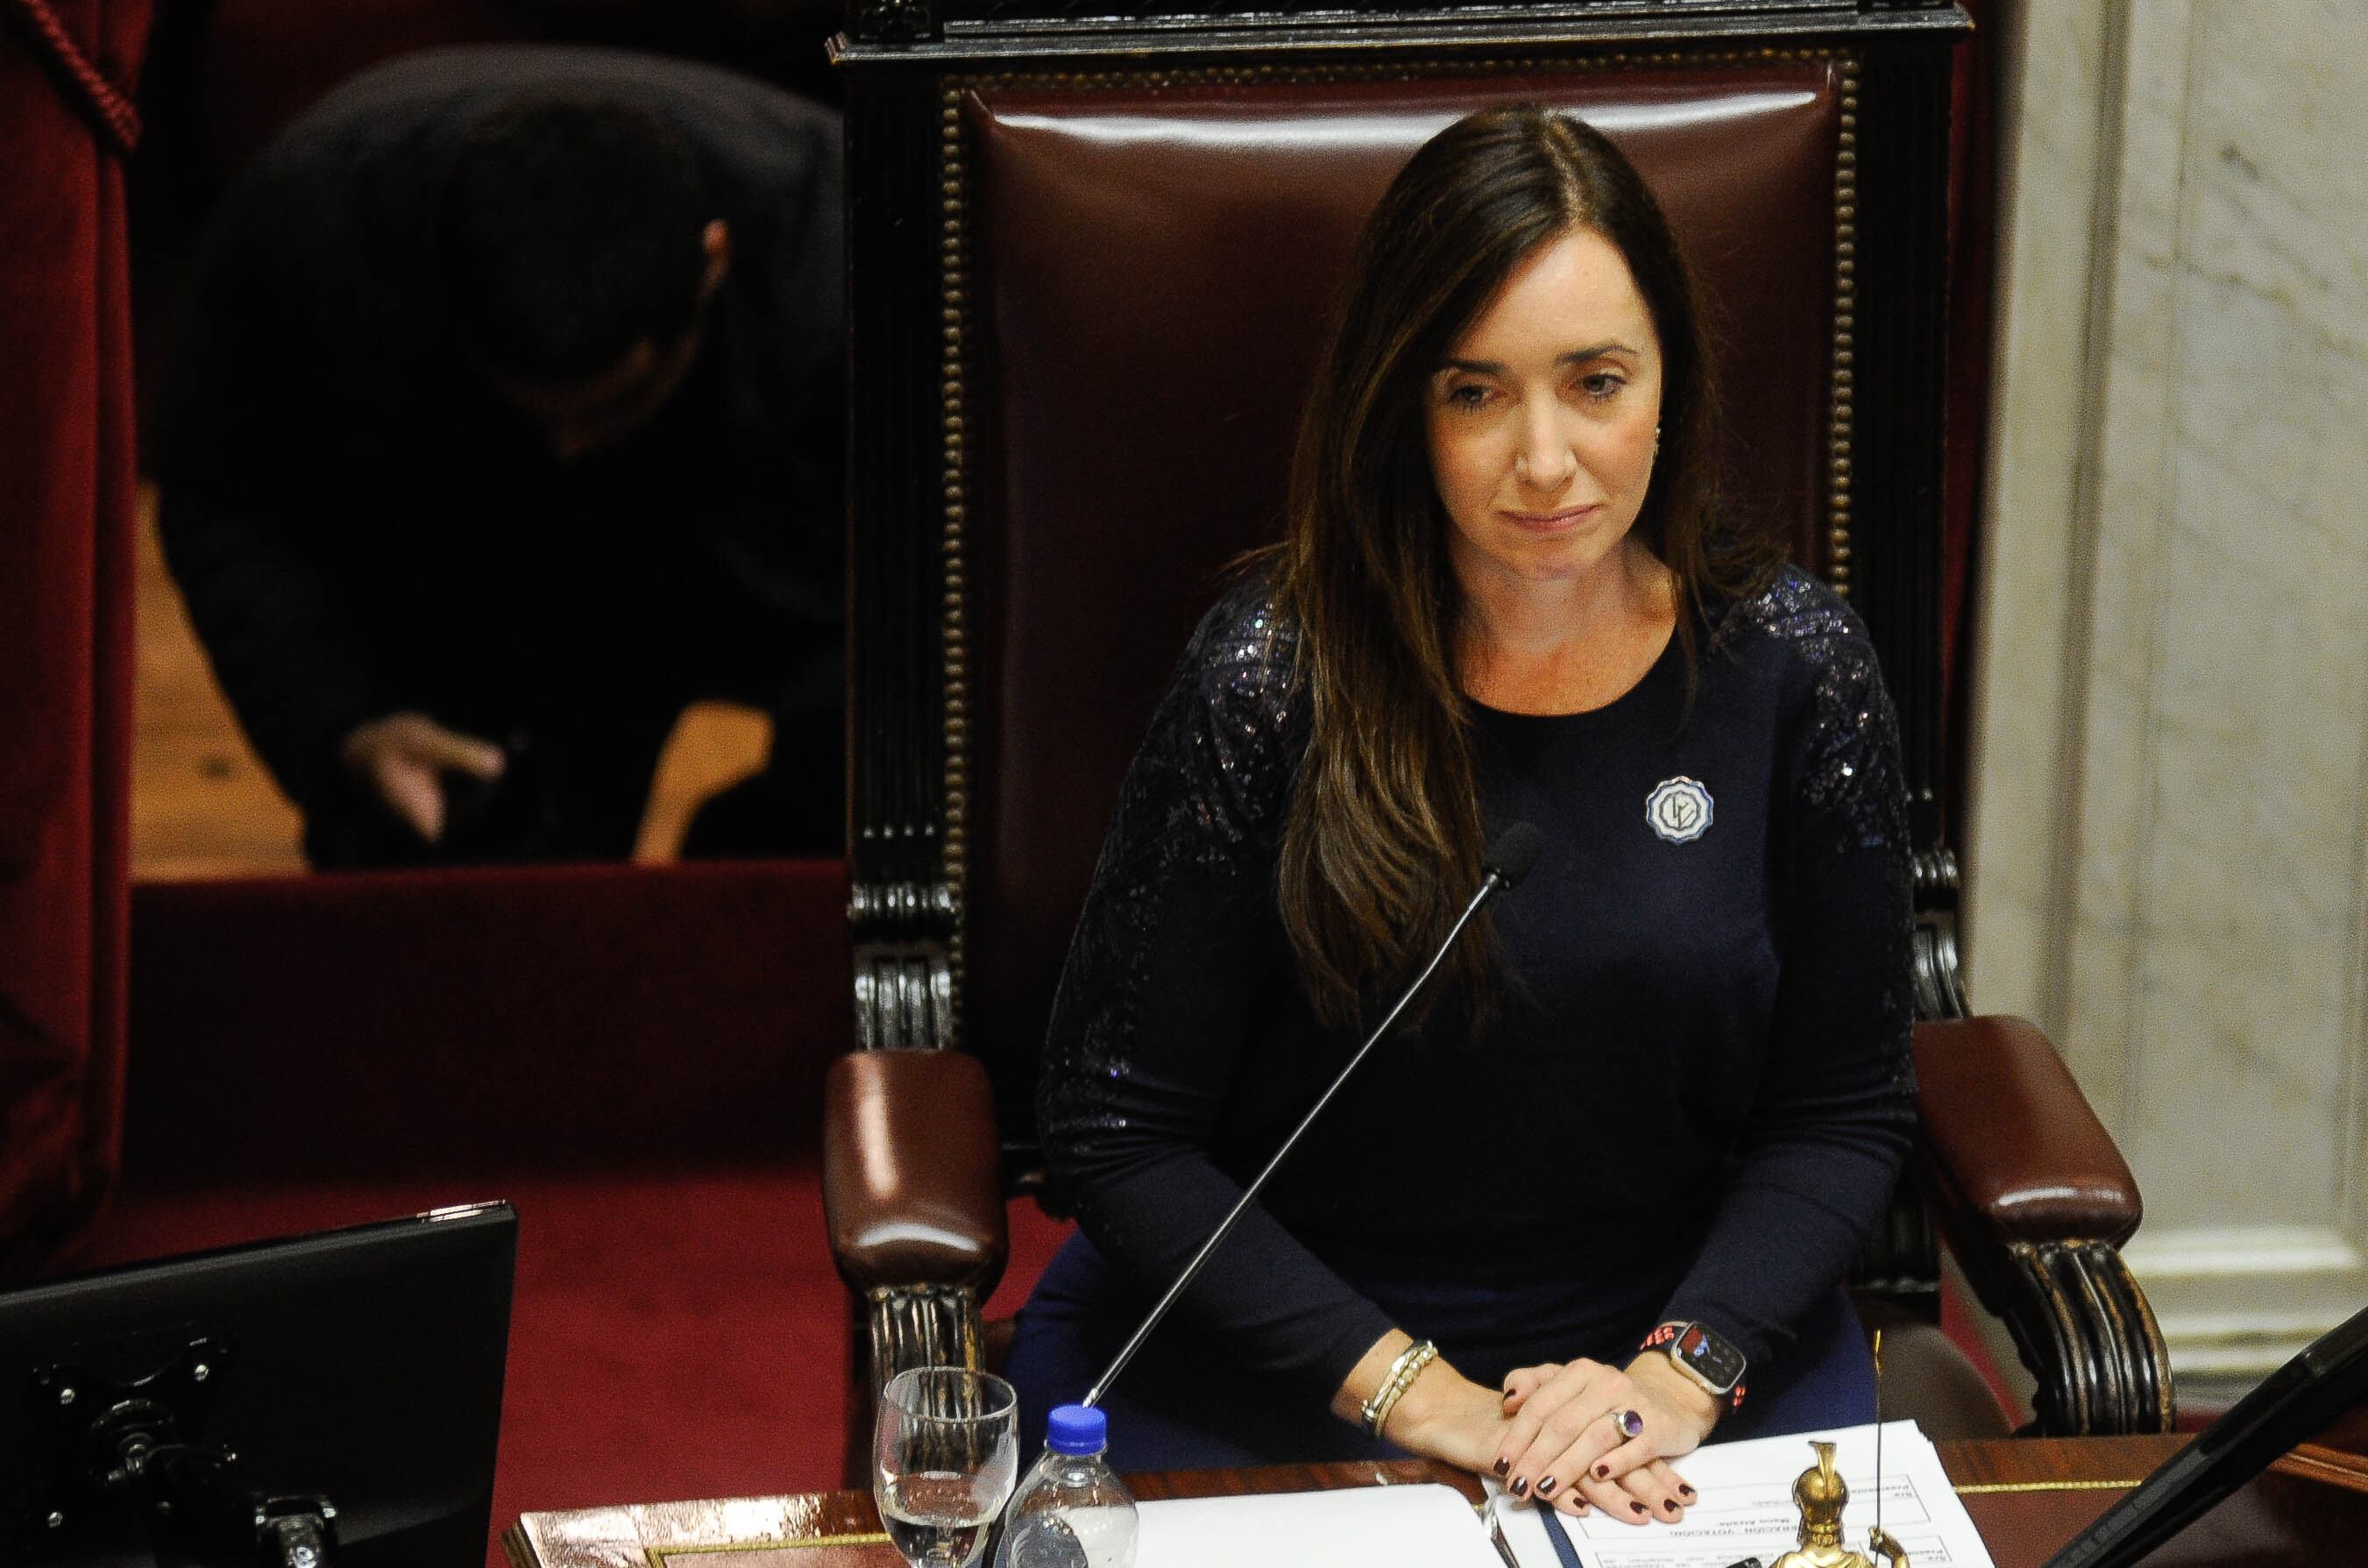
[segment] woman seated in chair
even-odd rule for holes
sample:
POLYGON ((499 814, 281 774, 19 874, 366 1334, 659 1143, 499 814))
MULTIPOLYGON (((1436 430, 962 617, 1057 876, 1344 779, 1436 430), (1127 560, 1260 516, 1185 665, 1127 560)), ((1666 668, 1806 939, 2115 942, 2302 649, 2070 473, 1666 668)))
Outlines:
POLYGON ((1398 176, 1363 231, 1299 437, 1285 539, 1221 597, 1196 631, 1128 776, 1064 972, 1044 1060, 1039 1119, 1052 1172, 1081 1222, 1023 1312, 1009 1368, 1032 1422, 1084 1390, 1436 944, 1478 883, 1485 842, 1521 819, 1543 828, 1547 847, 1325 1114, 1107 1400, 1117 1463, 1142 1468, 1417 1454, 1505 1477, 1514 1492, 1633 1521, 1679 1518, 1694 1494, 1668 1462, 1706 1440, 1872 1420, 1871 1362, 1841 1280, 1884 1208, 1912 1130, 1907 848, 1895 718, 1862 628, 1827 589, 1721 525, 1712 496, 1713 403, 1688 274, 1656 201, 1611 143, 1577 120, 1525 107, 1476 113, 1429 141, 1398 176))

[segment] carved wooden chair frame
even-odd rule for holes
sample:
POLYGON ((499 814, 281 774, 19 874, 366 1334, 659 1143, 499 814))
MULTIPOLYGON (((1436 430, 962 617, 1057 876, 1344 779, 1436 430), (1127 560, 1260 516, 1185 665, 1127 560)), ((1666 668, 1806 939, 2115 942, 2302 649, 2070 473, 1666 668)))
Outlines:
MULTIPOLYGON (((1508 59, 1562 69, 1765 59, 1799 51, 1841 61, 1844 96, 1833 178, 1834 298, 1821 572, 1861 609, 1898 701, 1913 816, 1917 1008, 1919 1068, 1929 1081, 1991 1071, 1990 1056, 2013 1055, 2078 1103, 2064 1139, 2104 1136, 2037 1031, 1943 1023, 1968 1017, 1955 948, 1956 861, 1941 837, 1941 567, 1947 151, 1951 49, 1971 27, 1956 6, 1908 0, 1630 0, 1411 9, 1384 5, 1301 14, 1208 1, 1074 18, 1059 0, 854 0, 833 51, 847 81, 850 208, 851 933, 859 1062, 833 1081, 832 1143, 856 1139, 851 1099, 883 1093, 884 1074, 929 1101, 928 1126, 999 1193, 1013 1163, 956 1124, 993 1118, 984 1076, 918 1060, 962 1045, 966 892, 972 846, 971 448, 965 434, 976 329, 970 264, 970 172, 961 96, 977 83, 1072 88, 1502 70, 1508 59)), ((2154 1317, 2117 1251, 2136 1221, 2136 1195, 2109 1142, 2100 1159, 2129 1190, 2100 1208, 2034 1226, 2004 1186, 1951 1174, 1948 1156, 1979 1153, 1981 1125, 1938 1126, 1928 1105, 1926 1139, 1943 1172, 1904 1191, 1859 1269, 1860 1287, 1937 1322, 1940 1271, 1935 1210, 1983 1302, 2005 1320, 2039 1382, 2036 1426, 2050 1434, 2169 1430, 2172 1388, 2154 1317)), ((976 1247, 866 1254, 858 1177, 848 1176, 830 1195, 841 1267, 862 1299, 856 1377, 872 1387, 902 1365, 981 1358, 980 1301, 1001 1267, 1001 1209, 981 1218, 976 1247)))

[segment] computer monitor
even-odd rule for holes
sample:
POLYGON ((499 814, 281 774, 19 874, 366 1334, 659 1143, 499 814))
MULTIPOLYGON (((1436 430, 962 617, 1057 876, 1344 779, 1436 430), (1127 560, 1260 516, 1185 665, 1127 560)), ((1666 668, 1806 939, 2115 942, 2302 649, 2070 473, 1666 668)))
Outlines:
MULTIPOLYGON (((274 1509, 273 1528, 310 1528, 293 1516, 325 1499, 337 1568, 481 1568, 485 1556, 512 1290, 517 1215, 507 1204, 491 1203, 98 1271, 0 1294, 0 1558, 33 1568, 218 1568, 273 1560, 254 1538, 274 1509)), ((307 1561, 303 1548, 289 1546, 284 1562, 307 1561)))
POLYGON ((2362 1310, 2297 1354, 2050 1559, 2048 1568, 2134 1568, 2143 1558, 2295 1446, 2368 1400, 2368 1310, 2362 1310))

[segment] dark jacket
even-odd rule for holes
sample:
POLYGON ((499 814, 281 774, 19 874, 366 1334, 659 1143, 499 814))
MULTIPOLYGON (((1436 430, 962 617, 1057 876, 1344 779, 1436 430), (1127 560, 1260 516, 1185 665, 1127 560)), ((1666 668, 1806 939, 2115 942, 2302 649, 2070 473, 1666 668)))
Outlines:
POLYGON ((233 706, 268 767, 308 813, 337 786, 335 750, 356 722, 407 707, 495 740, 714 695, 809 714, 839 701, 843 283, 840 140, 835 114, 713 67, 600 50, 503 47, 441 50, 407 57, 356 76, 289 125, 237 178, 214 220, 187 301, 154 457, 166 555, 233 706), (495 396, 460 350, 438 304, 429 261, 443 165, 475 111, 519 89, 590 87, 644 107, 684 131, 698 151, 734 248, 694 370, 663 412, 617 446, 566 465, 549 458, 530 424, 495 396))

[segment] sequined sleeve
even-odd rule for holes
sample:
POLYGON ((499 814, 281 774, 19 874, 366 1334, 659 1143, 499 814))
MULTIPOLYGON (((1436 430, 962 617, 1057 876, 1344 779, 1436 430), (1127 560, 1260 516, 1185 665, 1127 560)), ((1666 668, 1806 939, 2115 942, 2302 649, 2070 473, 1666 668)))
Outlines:
POLYGON ((1788 647, 1770 847, 1781 967, 1765 1068, 1718 1215, 1698 1261, 1665 1309, 1668 1319, 1709 1321, 1764 1369, 1791 1350, 1796 1327, 1841 1278, 1882 1216, 1914 1130, 1909 849, 1896 719, 1871 643, 1854 616, 1827 588, 1791 571, 1771 590, 1733 609, 1715 638, 1770 637, 1788 647), (1782 1266, 1770 1267, 1768 1238, 1782 1238, 1782 1266))
MULTIPOLYGON (((1273 891, 1277 840, 1306 727, 1292 682, 1292 640, 1254 580, 1230 592, 1201 622, 1128 771, 1063 974, 1042 1063, 1038 1119, 1050 1169, 1091 1241, 1147 1291, 1166 1286, 1241 1193, 1218 1148, 1223 1110, 1242 1072, 1255 1020, 1290 981, 1273 891)), ((1328 1397, 1390 1321, 1262 1210, 1253 1207, 1178 1307, 1182 1314, 1235 1348, 1247 1369, 1302 1381, 1315 1396, 1328 1397)))

